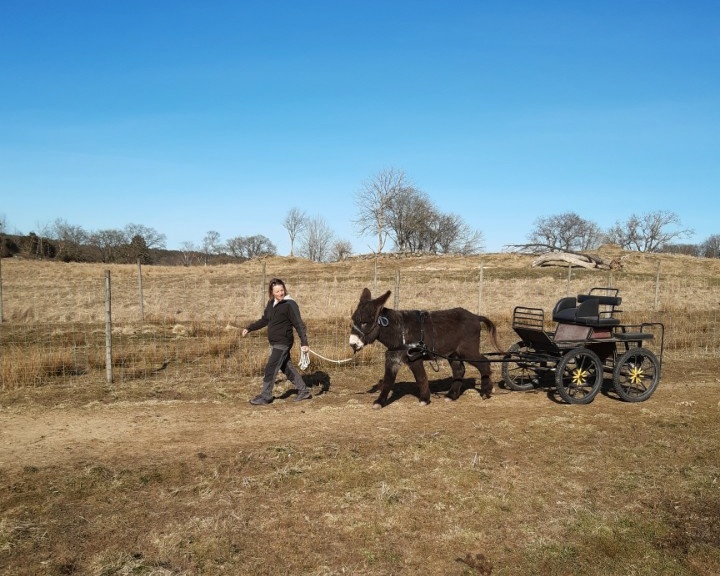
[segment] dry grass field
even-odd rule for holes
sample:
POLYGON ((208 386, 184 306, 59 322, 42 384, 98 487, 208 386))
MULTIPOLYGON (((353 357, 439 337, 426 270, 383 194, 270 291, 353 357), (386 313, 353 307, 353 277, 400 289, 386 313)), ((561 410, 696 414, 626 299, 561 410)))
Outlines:
POLYGON ((0 362, 0 574, 17 575, 551 575, 717 575, 720 568, 720 261, 616 252, 621 269, 602 271, 530 268, 531 257, 496 253, 484 256, 362 259, 322 265, 288 257, 208 268, 143 267, 141 309, 138 267, 3 260, 0 362), (606 391, 584 406, 562 404, 549 389, 514 393, 501 386, 500 364, 493 366, 494 395, 482 399, 468 367, 463 395, 455 402, 444 401, 451 374, 445 363, 428 369, 434 394, 429 407, 419 407, 410 370, 402 369, 389 406, 373 411, 371 387, 381 375, 384 349, 377 343, 339 365, 314 356, 304 375, 315 396, 299 405, 287 381, 278 381, 273 404, 255 408, 246 401, 258 392, 268 345, 264 331, 240 339, 238 330, 260 315, 265 299, 263 282, 280 275, 302 307, 313 351, 333 360, 349 359, 349 317, 364 286, 379 294, 390 288, 399 308, 428 309, 462 306, 496 320, 502 345, 516 342, 509 323, 516 304, 550 309, 559 297, 610 284, 621 289, 623 317, 630 322, 657 321, 666 324, 661 386, 645 403, 625 403, 606 391), (113 383, 106 382, 104 270, 112 277, 113 383))

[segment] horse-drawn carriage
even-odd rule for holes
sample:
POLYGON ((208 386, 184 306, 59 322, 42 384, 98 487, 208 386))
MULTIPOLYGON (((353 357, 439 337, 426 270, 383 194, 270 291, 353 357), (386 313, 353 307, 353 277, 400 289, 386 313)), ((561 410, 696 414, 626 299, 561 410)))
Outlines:
POLYGON ((451 366, 454 381, 447 395, 453 401, 461 395, 466 362, 475 367, 481 374, 481 395, 488 396, 492 390, 490 364, 501 363, 504 383, 510 390, 524 391, 552 385, 563 400, 572 404, 590 403, 602 387, 606 374, 611 375, 614 389, 619 397, 630 402, 644 401, 651 396, 659 383, 664 341, 664 326, 660 323, 623 324, 619 317, 621 300, 618 289, 595 287, 586 294, 559 299, 553 310, 554 331, 546 330, 544 309, 518 306, 513 310, 512 328, 521 339, 504 352, 497 343, 495 324, 486 317, 476 315, 463 308, 433 311, 393 310, 385 307, 390 290, 374 300, 366 287, 352 318, 350 345, 355 352, 377 340, 387 347, 384 377, 371 389, 381 391, 373 406, 380 407, 386 404, 401 364, 408 365, 420 387, 420 404, 429 404, 431 394, 424 362, 445 358, 451 366), (486 331, 497 352, 479 353, 481 330, 486 331))
POLYGON ((561 398, 570 404, 585 404, 591 402, 603 385, 605 374, 611 375, 614 391, 621 399, 631 402, 643 401, 650 397, 657 387, 660 378, 664 339, 664 325, 656 322, 644 322, 640 324, 623 324, 619 317, 621 300, 618 289, 594 287, 589 293, 560 299, 552 310, 552 320, 555 324, 555 331, 546 331, 544 309, 518 306, 513 310, 512 328, 521 339, 508 350, 502 361, 502 374, 505 385, 512 390, 525 391, 541 386, 553 385, 561 398))

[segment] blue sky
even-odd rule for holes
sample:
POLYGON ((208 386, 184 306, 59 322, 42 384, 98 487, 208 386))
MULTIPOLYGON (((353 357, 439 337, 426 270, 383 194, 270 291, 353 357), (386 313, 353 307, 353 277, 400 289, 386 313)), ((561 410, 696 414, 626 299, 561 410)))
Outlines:
POLYGON ((363 183, 385 168, 400 169, 446 213, 455 213, 484 235, 486 252, 498 252, 507 244, 523 243, 537 218, 573 211, 605 228, 632 215, 658 210, 674 211, 695 234, 685 241, 699 242, 720 231, 720 3, 715 0, 603 1, 325 1, 5 0, 0 7, 0 213, 11 232, 36 232, 59 218, 90 231, 142 224, 166 235, 169 249, 188 241, 200 244, 207 231, 219 231, 222 239, 263 233, 286 255, 290 244, 281 222, 292 207, 325 219, 338 238, 350 241, 356 253, 368 252, 376 241, 354 235, 355 195, 363 183))

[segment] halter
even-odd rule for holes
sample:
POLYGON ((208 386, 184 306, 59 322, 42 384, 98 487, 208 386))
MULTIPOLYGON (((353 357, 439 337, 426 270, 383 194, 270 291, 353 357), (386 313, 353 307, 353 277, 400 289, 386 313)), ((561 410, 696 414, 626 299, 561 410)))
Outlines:
MULTIPOLYGON (((386 316, 380 315, 377 320, 377 324, 381 327, 385 327, 389 326, 389 320, 386 316)), ((351 327, 365 338, 372 330, 365 332, 358 326, 353 322, 351 327)))

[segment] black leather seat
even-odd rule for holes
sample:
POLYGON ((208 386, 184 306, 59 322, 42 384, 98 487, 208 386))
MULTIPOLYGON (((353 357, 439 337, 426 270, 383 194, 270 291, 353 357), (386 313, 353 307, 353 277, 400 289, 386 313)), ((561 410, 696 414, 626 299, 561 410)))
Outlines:
POLYGON ((593 327, 601 327, 616 326, 620 324, 620 320, 613 316, 616 307, 622 300, 618 297, 597 295, 580 295, 576 297, 565 297, 558 301, 553 310, 553 321, 561 323, 567 323, 593 327), (611 308, 605 311, 600 310, 601 305, 611 308))

